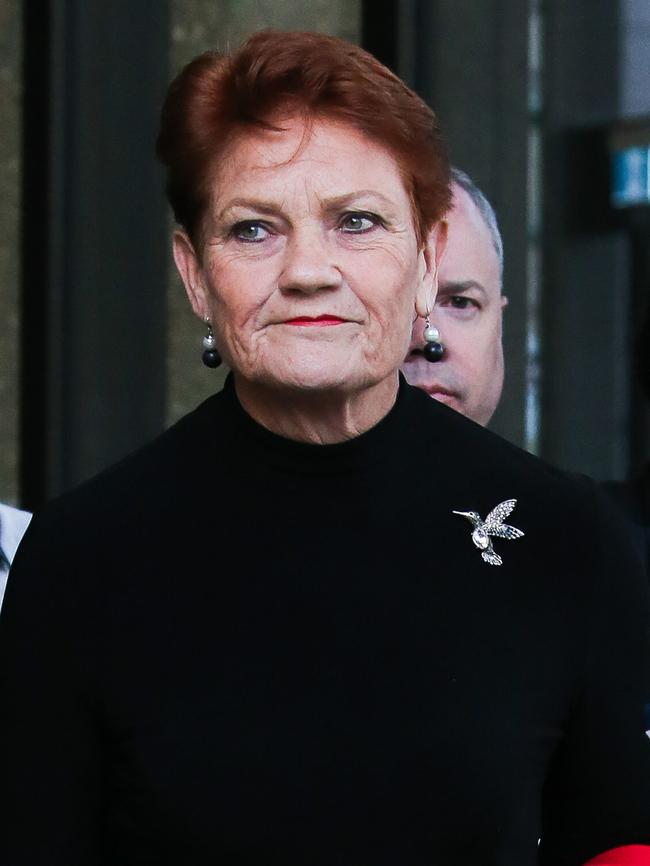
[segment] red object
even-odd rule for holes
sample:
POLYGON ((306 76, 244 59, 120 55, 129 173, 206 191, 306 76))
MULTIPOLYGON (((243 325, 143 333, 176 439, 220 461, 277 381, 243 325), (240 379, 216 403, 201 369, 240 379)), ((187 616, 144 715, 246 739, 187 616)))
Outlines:
POLYGON ((337 325, 345 323, 345 320, 335 316, 329 315, 323 315, 316 317, 297 317, 286 321, 286 324, 296 326, 328 326, 337 325))
POLYGON ((605 852, 588 861, 584 866, 650 866, 650 846, 642 845, 632 845, 615 848, 605 852))

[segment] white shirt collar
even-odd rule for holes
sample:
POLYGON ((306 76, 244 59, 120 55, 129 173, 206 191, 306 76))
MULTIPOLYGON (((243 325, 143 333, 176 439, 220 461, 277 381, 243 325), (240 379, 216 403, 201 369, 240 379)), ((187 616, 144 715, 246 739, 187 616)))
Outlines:
POLYGON ((28 526, 31 519, 31 514, 27 512, 19 510, 7 505, 0 503, 0 550, 4 558, 11 564, 21 539, 28 526))

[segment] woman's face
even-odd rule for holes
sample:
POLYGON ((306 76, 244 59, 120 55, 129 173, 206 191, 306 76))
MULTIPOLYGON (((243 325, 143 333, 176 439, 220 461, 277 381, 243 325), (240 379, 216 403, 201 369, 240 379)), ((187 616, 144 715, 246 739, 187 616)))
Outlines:
POLYGON ((434 295, 430 252, 418 251, 410 202, 394 158, 384 149, 347 125, 324 121, 315 122, 304 142, 305 123, 298 120, 283 122, 284 131, 249 131, 233 141, 219 166, 208 213, 205 218, 202 250, 196 255, 188 238, 181 232, 175 234, 174 255, 196 314, 211 319, 220 354, 237 375, 257 384, 277 388, 353 391, 372 386, 394 375, 408 348, 414 317, 432 307, 434 295))

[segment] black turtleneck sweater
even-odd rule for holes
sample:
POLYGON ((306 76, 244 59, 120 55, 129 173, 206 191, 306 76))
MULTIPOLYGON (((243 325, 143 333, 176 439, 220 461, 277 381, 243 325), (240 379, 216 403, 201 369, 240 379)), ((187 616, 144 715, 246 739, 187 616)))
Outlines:
POLYGON ((613 518, 590 485, 578 484, 402 383, 396 406, 378 426, 352 441, 327 447, 295 443, 262 429, 245 414, 231 385, 209 400, 144 450, 52 505, 35 518, 10 576, 0 627, 0 790, 0 862, 5 866, 143 866, 151 864, 243 866, 577 866, 603 850, 626 844, 650 844, 650 747, 642 721, 647 602, 644 582, 613 518), (493 539, 502 566, 486 564, 471 539, 472 525, 453 510, 480 514, 513 497, 518 503, 506 522, 525 531, 519 540, 493 539))

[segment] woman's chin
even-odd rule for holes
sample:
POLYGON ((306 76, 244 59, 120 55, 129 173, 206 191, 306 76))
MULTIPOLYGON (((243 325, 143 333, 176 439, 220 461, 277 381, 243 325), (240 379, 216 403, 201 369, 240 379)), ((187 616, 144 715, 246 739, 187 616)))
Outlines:
POLYGON ((366 386, 375 378, 367 367, 353 358, 307 356, 299 359, 282 359, 276 364, 268 367, 261 375, 259 369, 255 378, 258 382, 273 388, 307 392, 328 392, 334 391, 349 392, 366 386))

